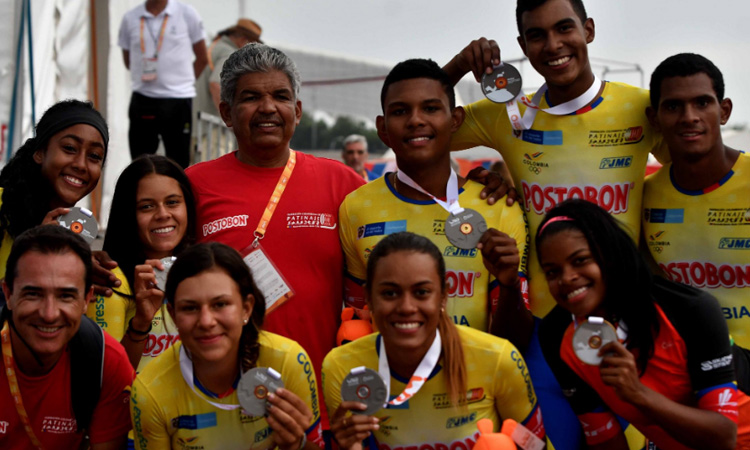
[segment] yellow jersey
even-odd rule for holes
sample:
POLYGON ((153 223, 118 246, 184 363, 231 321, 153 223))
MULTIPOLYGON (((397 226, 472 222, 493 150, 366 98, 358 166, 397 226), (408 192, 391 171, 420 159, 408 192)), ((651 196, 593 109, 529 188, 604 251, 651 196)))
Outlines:
MULTIPOLYGON (((416 448, 427 450, 446 448, 472 448, 479 433, 476 424, 480 419, 489 418, 495 425, 495 431, 499 430, 504 419, 510 418, 526 426, 540 438, 544 439, 544 428, 535 393, 526 365, 519 351, 507 340, 467 327, 457 326, 464 354, 467 374, 467 393, 465 402, 457 407, 450 404, 446 386, 445 373, 441 366, 442 357, 428 379, 415 395, 400 405, 382 409, 373 415, 379 419, 380 428, 373 434, 381 450, 416 448)), ((383 343, 379 333, 375 333, 333 349, 324 359, 322 371, 324 395, 330 418, 341 402, 340 390, 343 380, 353 368, 363 366, 378 371, 378 349, 383 343)), ((407 380, 391 372, 391 399, 395 397, 405 389, 407 380)))
POLYGON ((750 155, 741 153, 730 172, 715 185, 700 191, 688 191, 677 186, 672 179, 671 164, 666 165, 646 179, 644 194, 643 229, 646 242, 653 258, 671 280, 693 286, 709 292, 719 300, 732 337, 741 347, 750 348, 750 155))
MULTIPOLYGON (((491 307, 498 302, 499 286, 494 277, 490 275, 484 265, 481 251, 477 249, 466 250, 455 247, 446 239, 444 227, 448 212, 432 200, 423 201, 410 199, 399 194, 390 183, 390 178, 386 175, 368 183, 347 195, 339 210, 339 232, 346 260, 348 278, 361 286, 365 281, 367 260, 371 251, 379 241, 389 234, 401 231, 408 231, 427 237, 439 248, 446 262, 446 280, 449 298, 445 308, 455 323, 484 331, 488 330, 491 307)), ((521 259, 519 271, 524 280, 528 243, 528 234, 523 213, 518 205, 508 207, 502 199, 492 206, 478 196, 483 186, 468 179, 459 193, 459 202, 462 207, 477 210, 484 218, 488 227, 498 229, 515 239, 521 259)), ((358 308, 364 307, 363 291, 355 292, 349 282, 345 300, 348 305, 358 308)))
MULTIPOLYGON (((204 399, 209 399, 215 403, 238 404, 237 390, 222 398, 216 397, 196 383, 197 392, 187 385, 181 374, 179 358, 179 350, 182 344, 178 342, 157 358, 137 376, 132 388, 130 406, 135 448, 140 450, 169 448, 182 450, 239 449, 269 448, 273 446, 270 426, 264 417, 254 417, 243 414, 242 409, 224 410, 213 406, 204 399)), ((286 389, 294 393, 304 401, 313 413, 313 419, 307 431, 308 439, 322 446, 322 432, 316 378, 307 353, 295 341, 267 332, 261 332, 259 336, 260 348, 257 367, 270 367, 280 373, 286 389)))
MULTIPOLYGON (((465 107, 466 118, 460 129, 453 136, 451 146, 454 150, 482 145, 496 149, 502 154, 521 197, 521 204, 528 218, 531 241, 529 269, 531 309, 535 316, 544 317, 556 303, 549 292, 543 272, 539 265, 533 241, 544 214, 557 204, 568 198, 581 198, 592 201, 611 213, 624 224, 633 238, 637 238, 639 232, 643 180, 649 152, 659 150, 659 160, 665 160, 667 152, 660 135, 654 132, 647 121, 645 110, 650 103, 648 91, 616 82, 606 82, 602 95, 589 106, 569 115, 557 116, 539 112, 530 130, 514 134, 505 106, 484 99, 465 107)), ((539 107, 549 107, 545 97, 539 107)), ((520 104, 521 113, 525 112, 525 106, 520 104)))

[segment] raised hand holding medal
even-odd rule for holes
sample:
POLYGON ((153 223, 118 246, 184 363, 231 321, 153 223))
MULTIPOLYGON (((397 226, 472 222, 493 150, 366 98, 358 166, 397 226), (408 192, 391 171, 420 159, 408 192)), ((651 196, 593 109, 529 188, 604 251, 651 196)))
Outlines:
POLYGON ((486 222, 480 213, 471 209, 465 209, 460 206, 458 199, 458 177, 452 167, 446 188, 446 201, 441 200, 425 190, 420 186, 405 173, 399 169, 396 175, 399 181, 412 188, 428 196, 447 211, 449 215, 445 223, 445 236, 451 244, 462 249, 472 249, 476 247, 487 228, 486 222))

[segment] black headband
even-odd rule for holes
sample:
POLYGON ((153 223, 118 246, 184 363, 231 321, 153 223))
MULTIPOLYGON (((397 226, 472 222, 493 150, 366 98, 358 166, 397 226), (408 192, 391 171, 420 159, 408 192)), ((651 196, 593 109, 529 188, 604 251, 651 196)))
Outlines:
POLYGON ((48 110, 37 125, 36 128, 38 142, 44 143, 57 133, 69 127, 79 124, 86 124, 92 126, 98 130, 103 139, 105 152, 107 151, 109 137, 107 125, 105 121, 100 114, 86 103, 75 104, 71 102, 70 107, 48 110))

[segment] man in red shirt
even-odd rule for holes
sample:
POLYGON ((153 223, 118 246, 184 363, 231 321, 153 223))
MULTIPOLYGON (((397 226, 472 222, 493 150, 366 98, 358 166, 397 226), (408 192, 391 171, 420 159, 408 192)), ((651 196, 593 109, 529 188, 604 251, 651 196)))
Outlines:
POLYGON ((83 315, 93 295, 91 284, 91 252, 84 240, 62 226, 40 226, 25 232, 16 239, 8 259, 3 289, 8 302, 0 317, 2 352, 0 381, 0 449, 52 448, 79 448, 87 435, 93 450, 123 448, 130 425, 128 402, 130 385, 135 375, 124 350, 116 340, 100 330, 95 323, 83 315))

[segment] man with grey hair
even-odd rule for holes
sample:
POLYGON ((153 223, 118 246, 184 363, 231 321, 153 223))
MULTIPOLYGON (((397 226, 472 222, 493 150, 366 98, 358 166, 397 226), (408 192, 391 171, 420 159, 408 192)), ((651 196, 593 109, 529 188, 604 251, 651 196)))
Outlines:
POLYGON ((357 134, 351 134, 344 139, 343 143, 342 158, 345 164, 350 167, 367 182, 374 178, 370 172, 366 169, 365 164, 368 158, 368 147, 366 138, 364 136, 357 134))
MULTIPOLYGON (((342 306, 343 290, 343 256, 338 236, 338 209, 346 195, 363 184, 363 180, 340 163, 293 151, 288 145, 302 114, 302 105, 299 99, 300 77, 295 65, 283 52, 260 43, 251 43, 234 52, 224 64, 221 75, 221 116, 237 137, 238 150, 214 160, 192 166, 187 172, 196 196, 198 241, 221 241, 241 252, 250 266, 267 306, 264 329, 290 338, 300 343, 308 351, 313 367, 319 372, 323 358, 334 345, 342 306)), ((323 423, 327 422, 325 408, 321 408, 323 423)))

